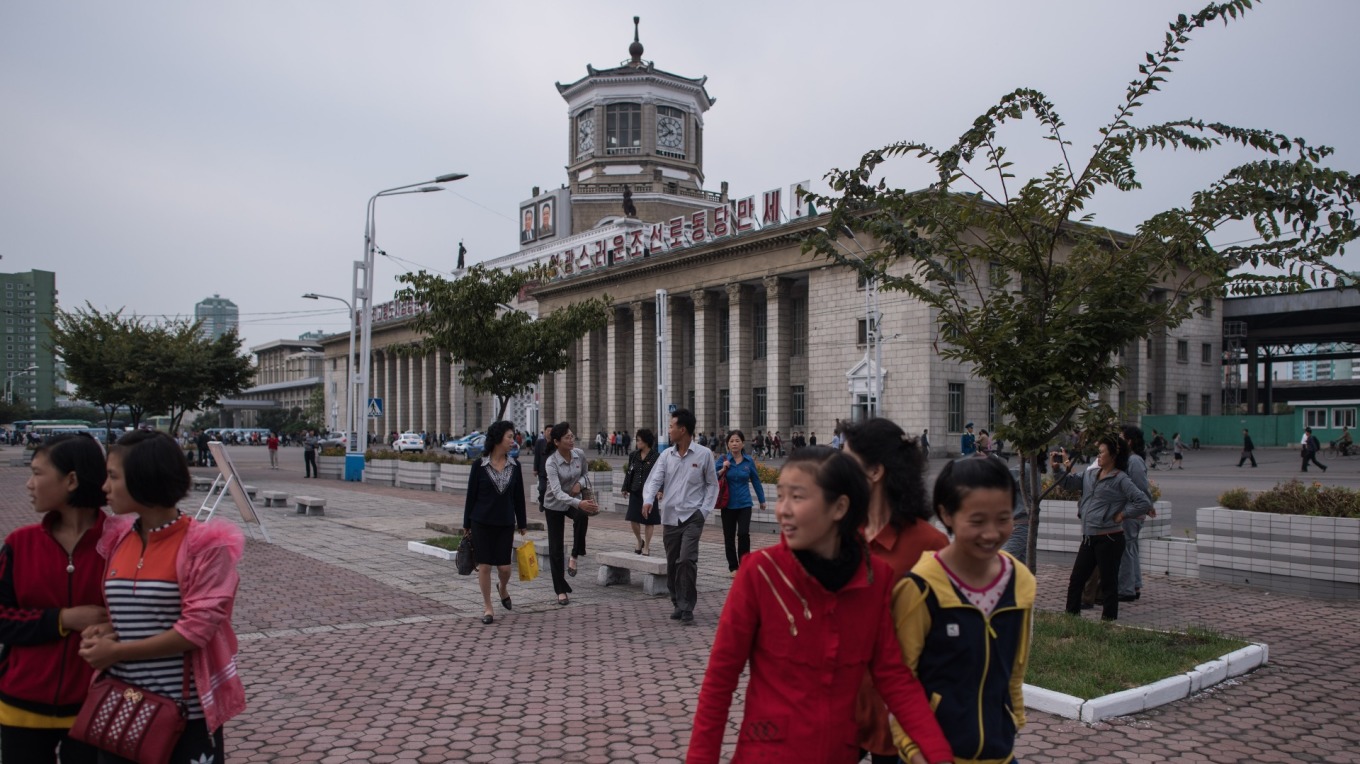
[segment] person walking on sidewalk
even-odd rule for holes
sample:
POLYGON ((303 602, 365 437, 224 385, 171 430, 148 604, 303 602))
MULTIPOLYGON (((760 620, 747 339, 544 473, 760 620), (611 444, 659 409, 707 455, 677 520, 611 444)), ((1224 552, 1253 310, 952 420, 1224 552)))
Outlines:
POLYGON ((1304 431, 1304 436, 1302 442, 1302 472, 1307 472, 1310 461, 1325 472, 1328 468, 1318 461, 1316 456, 1320 448, 1320 442, 1313 433, 1310 427, 1306 427, 1304 431))
POLYGON ((1183 470, 1183 459, 1184 445, 1178 432, 1173 434, 1172 444, 1173 454, 1173 467, 1183 470))
POLYGON ((658 494, 664 496, 664 505, 660 508, 667 561, 667 577, 674 609, 670 619, 691 624, 696 600, 698 545, 706 520, 713 510, 719 490, 712 451, 694 442, 695 416, 687 409, 679 409, 671 415, 668 432, 671 447, 662 453, 643 488, 643 517, 651 516, 658 494))
POLYGON ((540 512, 544 512, 547 481, 546 460, 553 448, 550 441, 551 425, 545 427, 540 437, 535 440, 533 447, 533 463, 534 475, 538 484, 537 496, 540 512))
POLYGON ((1254 456, 1254 444, 1247 428, 1242 429, 1243 439, 1243 446, 1239 462, 1237 466, 1242 467, 1244 462, 1250 459, 1252 468, 1257 468, 1257 463, 1254 456))
POLYGON ((514 442, 514 424, 508 421, 497 421, 488 428, 486 439, 487 451, 471 468, 465 502, 463 525, 464 533, 471 534, 480 587, 484 602, 483 625, 494 621, 491 599, 491 569, 496 567, 499 579, 498 591, 503 608, 510 611, 513 605, 507 588, 510 580, 514 532, 516 528, 521 536, 525 535, 527 523, 523 479, 520 464, 509 455, 514 442))
POLYGON ((638 448, 630 454, 624 477, 622 492, 628 499, 626 518, 636 538, 635 554, 650 555, 650 546, 655 526, 660 524, 660 512, 655 512, 645 518, 642 513, 643 488, 659 456, 655 442, 655 436, 650 429, 643 428, 637 431, 636 437, 638 448))
POLYGON ((744 457, 745 437, 741 430, 735 429, 729 432, 727 438, 727 453, 717 459, 716 468, 718 480, 726 480, 728 491, 727 507, 720 507, 725 550, 730 574, 735 575, 741 561, 750 551, 750 523, 753 506, 750 487, 754 487, 762 512, 766 507, 765 495, 754 460, 744 457))
POLYGON ((59 745, 63 764, 94 764, 98 751, 67 736, 93 677, 93 670, 78 656, 81 630, 107 620, 102 588, 104 562, 95 549, 105 522, 103 485, 106 479, 103 450, 92 438, 64 434, 48 441, 35 450, 26 487, 34 509, 42 515, 40 523, 25 526, 8 535, 0 552, 0 640, 7 646, 0 661, 0 756, 4 761, 56 764, 59 745))
POLYGON ((278 461, 279 439, 276 433, 271 431, 266 440, 270 464, 270 468, 273 470, 278 470, 278 461))
POLYGON ((552 427, 549 438, 553 451, 545 460, 546 488, 545 505, 549 542, 549 551, 551 574, 559 605, 567 605, 572 589, 563 575, 564 541, 565 523, 568 518, 573 521, 573 545, 566 575, 573 577, 578 573, 576 559, 585 555, 589 515, 598 511, 598 505, 587 493, 587 467, 584 452, 575 448, 575 436, 568 422, 560 422, 552 427))
POLYGON ((305 478, 315 478, 319 477, 316 454, 317 444, 317 438, 314 431, 309 431, 304 441, 304 452, 305 478))

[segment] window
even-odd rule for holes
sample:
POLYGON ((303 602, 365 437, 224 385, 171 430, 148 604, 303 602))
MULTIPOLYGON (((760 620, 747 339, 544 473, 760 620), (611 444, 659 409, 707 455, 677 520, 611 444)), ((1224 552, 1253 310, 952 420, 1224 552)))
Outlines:
POLYGON ((475 428, 480 430, 483 426, 483 403, 479 401, 475 403, 475 428))
POLYGON ((767 303, 758 303, 753 306, 753 359, 765 359, 767 355, 767 303))
POLYGON ((1304 424, 1306 427, 1322 429, 1327 427, 1328 419, 1328 410, 1324 408, 1304 409, 1304 424))
POLYGON ((791 328, 791 356, 801 356, 806 353, 807 316, 806 301, 802 299, 791 299, 789 303, 789 312, 791 328))
POLYGON ((759 387, 752 390, 753 417, 752 422, 753 427, 759 428, 763 428, 767 426, 767 388, 763 387, 759 387))
POLYGON ((965 423, 964 416, 964 383, 949 383, 947 398, 947 428, 948 432, 955 433, 963 432, 965 423))
POLYGON ((993 388, 989 387, 988 392, 987 417, 987 428, 995 428, 996 416, 996 403, 995 392, 993 388))
POLYGON ((1213 299, 1210 297, 1201 298, 1201 303, 1200 312, 1203 317, 1208 318, 1213 318, 1213 299))
POLYGON ((949 260, 947 264, 950 272, 950 278, 953 283, 958 284, 962 284, 967 282, 969 277, 969 266, 966 258, 962 256, 957 256, 949 260))
POLYGON ((1147 392, 1145 398, 1145 414, 1152 414, 1154 407, 1154 398, 1152 392, 1147 392))
POLYGON ((638 154, 641 149, 641 105, 637 103, 620 103, 606 106, 606 149, 608 154, 638 154))
POLYGON ((1181 363, 1188 363, 1188 341, 1181 340, 1177 342, 1177 361, 1181 363))
POLYGON ((1188 415, 1188 394, 1182 393, 1178 393, 1176 396, 1176 415, 1188 415))
POLYGON ((1151 339, 1147 339, 1146 344, 1145 356, 1148 360, 1153 358, 1153 344, 1151 339))
POLYGON ((1126 392, 1123 390, 1118 391, 1117 403, 1119 411, 1122 415, 1126 407, 1126 392))
POLYGON ((801 385, 796 385, 791 388, 792 411, 791 412, 792 417, 791 425, 795 427, 801 427, 806 426, 806 395, 805 386, 801 385))
POLYGON ((730 312, 726 307, 719 312, 718 321, 718 362, 726 362, 729 360, 730 342, 730 312))
POLYGON ((720 429, 725 430, 730 429, 730 393, 728 389, 718 389, 718 422, 720 429))
POLYGON ((864 317, 857 320, 857 344, 863 346, 868 344, 870 338, 869 331, 876 331, 876 322, 869 322, 864 317))
POLYGON ((1208 343, 1202 343, 1201 348, 1201 362, 1206 364, 1211 363, 1212 353, 1212 344, 1208 343))
POLYGON ((1339 429, 1343 427, 1352 428, 1356 428, 1356 409, 1352 408, 1338 408, 1332 410, 1332 429, 1339 429))
POLYGON ((689 390, 687 395, 688 405, 689 410, 692 412, 696 410, 696 392, 693 390, 689 390))
POLYGON ((992 260, 988 265, 988 275, 989 285, 994 289, 1001 289, 1007 281, 1006 268, 1000 263, 992 260))
POLYGON ((1200 412, 1201 416, 1211 416, 1212 398, 1211 394, 1202 394, 1200 397, 1200 412))

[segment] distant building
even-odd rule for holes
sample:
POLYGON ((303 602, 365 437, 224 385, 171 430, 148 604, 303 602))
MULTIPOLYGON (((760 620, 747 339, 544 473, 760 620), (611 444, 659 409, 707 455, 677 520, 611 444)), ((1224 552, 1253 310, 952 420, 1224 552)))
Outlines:
POLYGON ((223 408, 243 410, 243 416, 236 421, 237 426, 253 426, 256 420, 255 412, 262 408, 277 408, 286 411, 296 407, 305 410, 313 393, 322 383, 324 359, 320 343, 306 340, 276 340, 251 348, 257 360, 253 387, 246 389, 229 400, 222 401, 223 408))
POLYGON ((56 358, 51 349, 50 330, 45 322, 54 317, 57 303, 54 272, 33 270, 25 273, 0 274, 0 282, 4 285, 5 345, 4 366, 6 389, 10 390, 14 400, 21 400, 40 410, 55 406, 56 390, 56 358))
POLYGON ((195 305, 195 319, 202 321, 202 331, 205 338, 215 340, 230 331, 237 330, 239 323, 239 309, 232 301, 214 293, 213 297, 206 298, 195 305))

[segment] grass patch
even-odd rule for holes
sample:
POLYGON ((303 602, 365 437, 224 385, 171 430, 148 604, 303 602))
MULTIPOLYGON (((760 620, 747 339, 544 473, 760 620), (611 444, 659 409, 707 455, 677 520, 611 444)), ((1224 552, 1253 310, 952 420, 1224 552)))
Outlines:
POLYGON ((1087 699, 1148 684, 1189 670, 1200 664, 1246 646, 1246 642, 1225 637, 1206 629, 1192 628, 1183 633, 1168 633, 1132 628, 1055 613, 1036 611, 1034 636, 1026 679, 1029 684, 1087 699))
POLYGON ((462 539, 461 533, 457 535, 447 535, 435 537, 428 539, 423 542, 427 545, 432 546, 450 551, 456 551, 462 539))

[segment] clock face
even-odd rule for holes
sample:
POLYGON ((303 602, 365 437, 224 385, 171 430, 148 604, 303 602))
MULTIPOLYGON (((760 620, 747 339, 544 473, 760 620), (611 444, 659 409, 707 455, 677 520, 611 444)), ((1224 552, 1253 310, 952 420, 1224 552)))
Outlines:
POLYGON ((682 148, 684 143, 683 124, 679 119, 669 116, 660 116, 657 121, 657 144, 664 148, 675 149, 682 148))
POLYGON ((593 118, 585 117, 578 120, 578 148, 579 152, 584 153, 593 151, 594 147, 594 140, 593 131, 594 125, 593 118))

